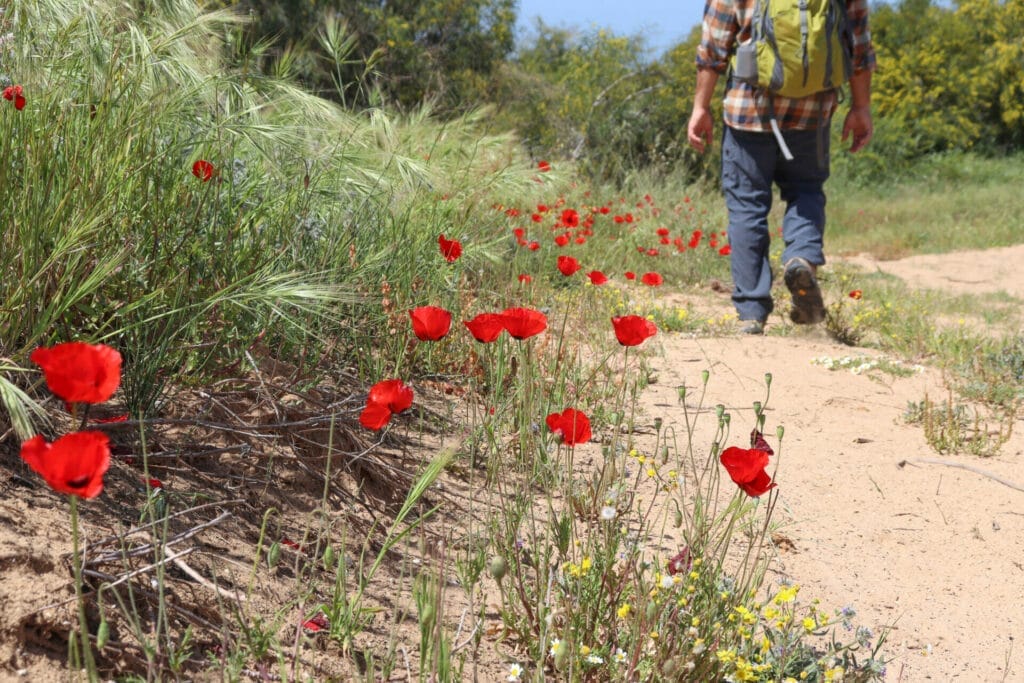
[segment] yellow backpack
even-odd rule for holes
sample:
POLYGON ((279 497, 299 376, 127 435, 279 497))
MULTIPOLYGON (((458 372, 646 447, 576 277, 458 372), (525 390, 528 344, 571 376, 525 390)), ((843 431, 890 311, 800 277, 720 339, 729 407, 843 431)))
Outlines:
POLYGON ((738 46, 732 64, 734 78, 781 96, 799 98, 839 87, 849 79, 852 72, 852 41, 844 0, 755 0, 751 39, 738 46))

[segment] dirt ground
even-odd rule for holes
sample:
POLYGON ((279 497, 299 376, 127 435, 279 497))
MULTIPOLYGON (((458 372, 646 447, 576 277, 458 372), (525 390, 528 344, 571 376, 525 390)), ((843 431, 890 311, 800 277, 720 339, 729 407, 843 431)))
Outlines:
MULTIPOLYGON (((921 428, 903 420, 908 403, 946 395, 939 372, 929 369, 908 378, 825 367, 819 359, 877 354, 832 343, 819 329, 786 337, 694 339, 663 335, 663 354, 651 361, 660 378, 645 395, 647 410, 670 423, 680 418, 674 387, 698 385, 703 368, 712 369, 707 404, 722 403, 752 426, 751 402, 762 397, 766 371, 773 374, 772 394, 767 411, 766 433, 786 427, 776 475, 781 495, 775 518, 794 547, 781 550, 773 577, 800 584, 802 597, 817 597, 828 607, 854 606, 860 622, 876 631, 890 627, 888 681, 1024 681, 1024 600, 1024 425, 1018 417, 1013 437, 994 458, 959 455, 939 456, 927 445, 921 428)), ((1024 245, 1007 248, 880 262, 865 256, 846 259, 849 264, 898 276, 910 284, 953 294, 1003 292, 1024 300, 1024 245)), ((746 446, 744 429, 734 429, 736 445, 746 446)))
MULTIPOLYGON (((786 542, 768 578, 801 585, 800 599, 819 598, 824 609, 853 606, 859 623, 876 631, 891 629, 885 652, 891 658, 886 681, 1024 681, 1024 655, 1019 640, 1024 628, 1024 427, 1018 419, 1014 435, 997 457, 934 454, 919 427, 905 423, 907 403, 945 394, 939 372, 928 368, 907 377, 847 368, 829 369, 821 359, 878 354, 833 343, 818 329, 786 336, 699 338, 660 333, 649 362, 657 379, 640 398, 645 416, 676 425, 682 421, 676 386, 698 387, 703 369, 711 372, 705 406, 724 404, 735 419, 731 445, 742 445, 752 422, 751 402, 762 399, 766 371, 774 376, 765 432, 771 436, 780 424, 786 433, 777 455, 780 498, 775 520, 786 542)), ((63 681, 69 611, 48 606, 67 601, 69 581, 65 556, 70 550, 66 503, 46 492, 8 446, 0 458, 0 680, 63 681)), ((865 256, 847 259, 853 266, 895 274, 912 284, 952 293, 1001 291, 1024 300, 1024 246, 877 263, 865 256)), ((225 522, 204 532, 202 551, 182 562, 201 575, 214 576, 214 560, 220 560, 219 585, 244 588, 251 561, 237 541, 251 532, 225 522)), ((107 484, 113 495, 88 514, 87 534, 94 540, 124 527, 145 503, 145 491, 129 477, 115 474, 107 484)), ((268 491, 245 487, 260 474, 221 462, 239 507, 266 508, 268 491)), ((303 521, 276 522, 275 535, 301 538, 303 521)), ((481 670, 481 680, 502 680, 508 664, 497 661, 481 670)), ((314 507, 320 493, 311 484, 308 503, 314 507)), ((729 310, 728 295, 718 294, 721 310, 729 310)), ((170 481, 182 473, 169 469, 161 474, 170 481)), ((280 588, 269 583, 267 601, 280 588)), ((200 582, 189 591, 210 592, 200 582)))

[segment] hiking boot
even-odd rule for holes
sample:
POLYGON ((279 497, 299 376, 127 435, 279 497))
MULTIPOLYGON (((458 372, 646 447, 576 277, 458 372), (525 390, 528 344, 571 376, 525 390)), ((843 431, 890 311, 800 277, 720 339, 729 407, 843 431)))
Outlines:
POLYGON ((765 321, 759 320, 740 320, 738 323, 738 332, 743 335, 764 335, 765 321))
POLYGON ((816 324, 822 322, 825 317, 825 308, 820 288, 816 279, 813 267, 805 259, 797 257, 786 263, 784 275, 784 281, 792 296, 792 309, 790 313, 791 320, 797 324, 816 324))

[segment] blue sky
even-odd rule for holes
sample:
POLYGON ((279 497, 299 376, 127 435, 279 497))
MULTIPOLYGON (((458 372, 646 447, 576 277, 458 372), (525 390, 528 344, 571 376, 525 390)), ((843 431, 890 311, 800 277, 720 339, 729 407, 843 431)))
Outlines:
POLYGON ((574 27, 585 29, 596 27, 612 29, 617 34, 629 35, 640 32, 644 33, 650 46, 659 51, 683 39, 695 25, 700 23, 705 3, 701 0, 519 0, 519 25, 521 31, 528 31, 535 25, 534 17, 540 16, 546 24, 559 27, 574 27))

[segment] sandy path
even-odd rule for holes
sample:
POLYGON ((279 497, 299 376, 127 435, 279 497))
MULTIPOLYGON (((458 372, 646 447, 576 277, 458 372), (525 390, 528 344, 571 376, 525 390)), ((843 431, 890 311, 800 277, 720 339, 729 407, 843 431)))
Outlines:
MULTIPOLYGON (((786 427, 777 473, 781 497, 775 520, 796 549, 781 553, 770 580, 786 579, 801 585, 801 599, 819 598, 825 610, 851 605, 858 611, 856 622, 877 631, 886 626, 892 627, 886 651, 892 658, 887 681, 1024 681, 1024 535, 1024 491, 1015 490, 984 475, 943 465, 913 463, 900 468, 899 462, 940 458, 927 444, 920 427, 904 424, 903 415, 910 401, 946 397, 938 371, 930 370, 905 378, 827 369, 812 359, 868 353, 829 342, 820 330, 787 337, 696 339, 661 334, 662 355, 650 359, 660 378, 643 396, 647 414, 671 424, 684 424, 675 386, 699 387, 701 370, 712 370, 706 405, 726 404, 734 419, 729 445, 747 446, 746 437, 753 424, 752 402, 763 397, 765 371, 774 374, 765 430, 773 444, 776 425, 786 427)), ((987 268, 994 261, 991 251, 870 264, 919 284, 924 281, 945 291, 1007 291, 1024 297, 1024 268, 987 268), (944 282, 942 273, 972 272, 972 282, 944 282)), ((998 457, 983 459, 969 455, 944 456, 951 461, 982 469, 1024 487, 1024 426, 1019 419, 1013 437, 998 457)), ((1024 247, 1013 247, 1014 263, 1020 263, 1024 247)), ((697 443, 707 446, 711 432, 698 435, 697 443)), ((703 420, 710 431, 713 419, 703 420)))

